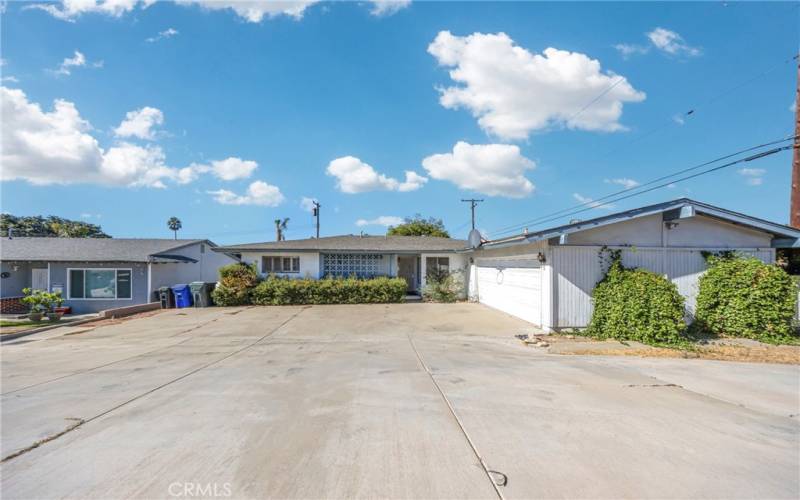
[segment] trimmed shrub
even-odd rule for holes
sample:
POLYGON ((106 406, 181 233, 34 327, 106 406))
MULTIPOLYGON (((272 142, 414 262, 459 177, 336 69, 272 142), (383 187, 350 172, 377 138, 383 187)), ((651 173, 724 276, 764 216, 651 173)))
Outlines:
POLYGON ((465 290, 463 279, 458 271, 454 272, 433 269, 426 275, 426 284, 423 290, 423 298, 430 301, 437 302, 455 302, 464 298, 465 290))
POLYGON ((332 304, 383 303, 402 302, 405 297, 407 286, 405 280, 398 278, 381 277, 370 279, 348 278, 327 278, 318 280, 306 278, 296 279, 271 276, 258 284, 251 292, 252 303, 260 305, 332 304))
POLYGON ((228 306, 245 305, 250 303, 250 292, 255 287, 258 282, 258 275, 255 265, 249 265, 241 263, 236 263, 224 266, 219 269, 220 281, 212 293, 212 298, 215 304, 221 306, 228 306))
POLYGON ((598 283, 593 292, 594 312, 586 333, 593 337, 637 341, 649 344, 679 344, 687 340, 684 316, 684 299, 679 293, 675 284, 658 274, 642 269, 628 269, 623 267, 618 255, 612 261, 606 276, 598 283))
POLYGON ((798 339, 792 325, 797 297, 797 286, 790 275, 778 266, 764 263, 756 258, 737 256, 712 256, 706 258, 710 268, 700 277, 694 326, 698 331, 718 335, 742 337, 773 343, 798 339))

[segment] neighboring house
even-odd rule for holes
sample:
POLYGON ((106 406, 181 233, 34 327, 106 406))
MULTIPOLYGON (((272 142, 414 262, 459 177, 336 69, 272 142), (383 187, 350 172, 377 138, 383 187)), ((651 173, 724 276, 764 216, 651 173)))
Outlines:
POLYGON ((85 238, 44 238, 14 237, 0 239, 0 294, 3 310, 13 309, 25 288, 61 291, 67 305, 76 313, 90 313, 112 308, 141 304, 155 301, 154 291, 160 287, 197 281, 217 281, 218 267, 237 261, 227 254, 209 251, 217 245, 208 240, 85 238))
POLYGON ((724 250, 735 250, 770 263, 775 262, 775 248, 799 247, 800 230, 687 199, 680 199, 601 217, 484 243, 469 254, 469 296, 487 305, 526 320, 547 330, 587 326, 592 316, 592 291, 605 272, 598 255, 603 246, 622 249, 623 265, 644 268, 664 275, 677 285, 679 291, 686 299, 687 318, 693 316, 699 276, 707 269, 702 253, 724 250))
POLYGON ((238 255, 242 262, 256 265, 258 272, 263 275, 273 274, 279 276, 320 278, 328 276, 356 276, 363 277, 386 276, 398 276, 407 280, 409 293, 419 293, 425 284, 425 277, 433 266, 453 272, 464 272, 468 261, 463 253, 467 246, 466 241, 447 238, 420 236, 370 236, 346 235, 338 236, 235 245, 215 248, 215 251, 238 255))

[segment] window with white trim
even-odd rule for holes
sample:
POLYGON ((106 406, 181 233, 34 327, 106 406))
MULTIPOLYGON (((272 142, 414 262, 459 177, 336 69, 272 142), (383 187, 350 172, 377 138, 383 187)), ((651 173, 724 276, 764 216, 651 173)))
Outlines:
POLYGON ((101 299, 112 300, 132 298, 132 269, 106 269, 72 268, 68 270, 68 283, 68 299, 101 299))
POLYGON ((426 257, 426 276, 434 272, 439 273, 444 273, 449 272, 449 257, 426 257))
POLYGON ((262 256, 262 273, 299 273, 300 269, 300 258, 293 256, 262 256))

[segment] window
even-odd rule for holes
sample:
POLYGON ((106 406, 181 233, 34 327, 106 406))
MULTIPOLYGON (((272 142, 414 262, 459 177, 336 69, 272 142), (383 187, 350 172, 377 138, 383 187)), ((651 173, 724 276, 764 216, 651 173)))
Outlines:
POLYGON ((426 257, 426 275, 429 275, 433 273, 445 273, 449 272, 449 257, 426 257))
POLYGON ((264 256, 262 259, 262 273, 299 273, 300 269, 300 257, 270 257, 264 256))
POLYGON ((384 274, 382 260, 384 255, 378 254, 324 254, 323 259, 323 276, 340 276, 347 277, 351 276, 364 277, 371 277, 384 274))
POLYGON ((68 298, 73 299, 105 299, 109 300, 126 299, 132 299, 132 269, 68 269, 69 283, 68 298))

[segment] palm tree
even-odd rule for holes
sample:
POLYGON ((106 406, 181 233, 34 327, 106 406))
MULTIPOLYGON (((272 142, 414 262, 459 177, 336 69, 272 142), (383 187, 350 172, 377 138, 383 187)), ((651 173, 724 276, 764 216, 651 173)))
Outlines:
POLYGON ((167 223, 168 228, 174 232, 174 237, 177 241, 177 231, 181 229, 182 228, 182 224, 180 220, 176 217, 172 216, 174 217, 170 217, 167 223))

